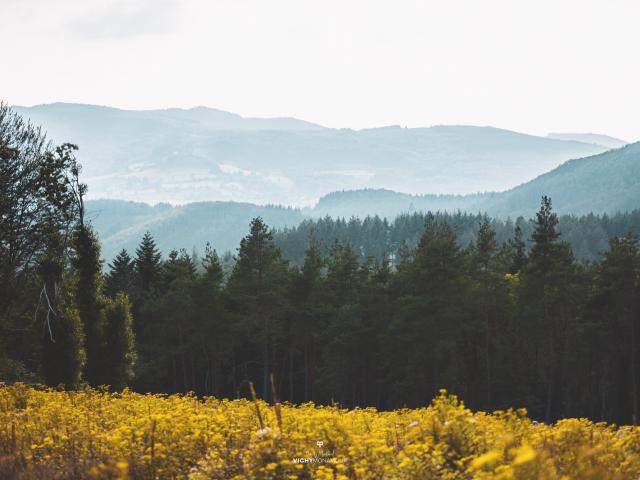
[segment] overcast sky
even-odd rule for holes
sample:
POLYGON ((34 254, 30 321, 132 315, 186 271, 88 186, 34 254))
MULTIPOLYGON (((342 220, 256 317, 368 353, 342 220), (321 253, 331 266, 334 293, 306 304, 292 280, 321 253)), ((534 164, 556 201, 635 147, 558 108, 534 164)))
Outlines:
POLYGON ((211 0, 0 0, 0 98, 12 104, 28 105, 58 101, 90 103, 136 109, 206 105, 250 116, 294 116, 328 126, 358 128, 386 125, 427 126, 435 124, 491 125, 536 134, 558 131, 607 133, 630 141, 640 139, 640 1, 631 0, 211 0))

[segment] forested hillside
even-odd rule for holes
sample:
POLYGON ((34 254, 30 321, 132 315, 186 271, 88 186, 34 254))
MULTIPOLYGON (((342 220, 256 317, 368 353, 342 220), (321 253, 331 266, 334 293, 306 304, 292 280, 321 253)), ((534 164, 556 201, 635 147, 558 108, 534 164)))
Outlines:
POLYGON ((324 194, 343 189, 382 188, 415 193, 467 193, 504 190, 540 175, 567 160, 605 151, 607 147, 586 143, 533 136, 495 128, 466 126, 436 126, 428 128, 402 128, 397 126, 359 130, 324 128, 296 119, 252 119, 208 108, 131 111, 90 105, 52 104, 18 109, 21 114, 46 127, 50 138, 58 142, 66 141, 80 145, 86 183, 90 188, 90 198, 126 199, 150 203, 167 202, 178 204, 203 201, 234 201, 263 204, 312 205, 324 194))
MULTIPOLYGON (((312 238, 317 240, 323 252, 327 253, 335 241, 351 243, 361 262, 370 256, 379 261, 386 256, 394 263, 400 248, 415 246, 421 236, 427 213, 418 211, 399 215, 390 220, 374 216, 335 218, 328 217, 310 218, 307 212, 283 207, 271 206, 264 207, 230 202, 207 202, 177 206, 160 204, 153 207, 139 203, 107 200, 86 202, 87 213, 102 242, 104 259, 109 263, 123 247, 133 252, 144 234, 148 231, 154 236, 157 244, 165 253, 173 249, 184 249, 190 253, 202 253, 208 242, 222 254, 228 252, 235 253, 240 240, 246 234, 246 225, 256 216, 260 216, 275 230, 274 238, 286 259, 299 265, 312 238)), ((560 230, 571 245, 577 259, 589 261, 600 258, 611 237, 629 232, 640 235, 640 209, 625 213, 606 215, 561 216, 560 230)), ((433 213, 436 219, 453 225, 459 246, 466 246, 473 240, 484 213, 433 213)), ((513 220, 494 218, 490 220, 500 242, 506 241, 512 233, 515 224, 519 225, 527 237, 534 227, 528 215, 513 220)), ((366 203, 367 192, 362 192, 362 202, 366 203)))
POLYGON ((338 217, 377 215, 392 218, 397 214, 416 211, 442 211, 455 212, 459 210, 474 213, 480 212, 501 218, 527 216, 541 195, 547 194, 553 196, 557 211, 561 214, 584 215, 591 213, 612 214, 633 210, 640 205, 640 142, 593 156, 571 160, 533 180, 503 192, 493 192, 465 195, 411 195, 385 190, 362 190, 335 192, 320 199, 312 212, 317 216, 327 215, 338 217))
POLYGON ((148 231, 152 233, 159 247, 166 252, 174 248, 202 252, 208 241, 220 252, 235 252, 240 240, 246 232, 246 227, 252 218, 260 216, 274 228, 297 225, 306 218, 299 210, 285 207, 269 206, 232 202, 205 202, 176 206, 161 204, 153 206, 142 203, 113 200, 86 201, 87 215, 100 237, 103 247, 104 258, 109 262, 123 247, 133 251, 142 237, 148 231))
MULTIPOLYGON (((492 216, 499 236, 503 225, 522 217, 529 218, 541 195, 553 196, 555 209, 565 216, 562 229, 579 259, 595 259, 605 247, 609 237, 622 233, 621 228, 640 233, 635 213, 629 213, 640 207, 640 142, 595 156, 570 161, 532 181, 505 192, 459 196, 437 195, 409 195, 387 190, 362 190, 335 192, 321 198, 316 207, 303 209, 232 202, 203 202, 174 206, 162 203, 152 207, 146 204, 119 200, 95 200, 86 202, 87 214, 101 237, 104 257, 110 261, 122 247, 132 249, 146 231, 151 231, 162 249, 180 248, 202 250, 208 241, 220 252, 233 251, 244 233, 245 226, 254 216, 261 216, 272 227, 289 233, 277 236, 288 259, 300 261, 303 242, 299 239, 287 240, 287 236, 296 235, 296 226, 303 221, 322 223, 321 219, 328 215, 335 220, 336 235, 323 233, 323 240, 330 243, 337 238, 348 239, 340 225, 345 221, 356 226, 355 217, 368 224, 379 222, 367 216, 385 218, 385 238, 378 237, 376 231, 368 242, 376 245, 378 259, 381 251, 393 253, 402 242, 415 243, 417 234, 415 228, 403 234, 396 231, 395 224, 406 221, 395 217, 432 212, 448 212, 456 218, 461 245, 465 245, 473 233, 474 217, 484 213, 492 216), (297 244, 295 248, 284 245, 297 244)), ((359 245, 357 237, 351 236, 349 240, 359 245)), ((308 236, 307 227, 302 225, 303 235, 308 236)))
MULTIPOLYGON (((399 261, 403 250, 414 248, 419 242, 428 218, 450 225, 455 233, 457 245, 466 247, 473 242, 486 215, 463 213, 414 213, 400 215, 390 222, 379 217, 352 218, 348 220, 331 218, 307 219, 297 226, 276 230, 274 240, 288 260, 298 265, 302 264, 305 252, 314 241, 323 253, 328 253, 335 242, 349 243, 361 262, 369 258, 380 261, 386 258, 394 265, 399 261)), ((570 245, 577 260, 583 262, 598 260, 608 248, 609 241, 612 237, 621 236, 629 232, 640 236, 640 209, 627 213, 612 215, 561 216, 558 230, 570 245)), ((535 227, 534 219, 520 217, 514 221, 510 220, 490 219, 491 226, 499 243, 507 242, 511 237, 516 226, 521 229, 527 250, 531 245, 530 239, 535 227)))

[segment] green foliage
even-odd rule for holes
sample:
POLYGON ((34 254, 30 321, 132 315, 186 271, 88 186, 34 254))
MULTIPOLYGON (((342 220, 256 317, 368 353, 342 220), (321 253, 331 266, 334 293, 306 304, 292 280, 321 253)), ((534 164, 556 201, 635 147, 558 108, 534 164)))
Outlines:
POLYGON ((63 385, 70 390, 80 387, 85 358, 85 351, 83 345, 83 338, 82 323, 78 311, 73 304, 73 299, 67 294, 62 294, 57 303, 55 313, 52 312, 46 323, 43 335, 42 358, 42 373, 44 382, 48 385, 53 386, 63 385))
POLYGON ((119 391, 126 386, 134 377, 134 369, 136 361, 135 343, 133 329, 133 320, 128 298, 124 293, 120 292, 114 298, 107 301, 105 308, 104 340, 106 347, 104 351, 104 364, 106 365, 104 383, 119 391))
POLYGON ((44 382, 48 385, 53 386, 62 385, 70 389, 79 387, 86 358, 84 346, 84 338, 82 321, 72 295, 70 285, 71 279, 64 272, 64 248, 63 237, 60 232, 53 230, 47 236, 49 244, 46 252, 39 259, 39 272, 43 285, 36 311, 36 316, 42 323, 42 360, 41 365, 44 382))
POLYGON ((114 297, 121 292, 131 295, 133 293, 135 274, 135 263, 126 250, 122 249, 109 266, 109 271, 105 279, 105 285, 104 289, 106 294, 110 297, 114 297))
MULTIPOLYGON (((69 253, 66 240, 70 235, 78 214, 77 196, 85 187, 78 182, 79 169, 74 156, 75 146, 68 144, 53 149, 47 141, 43 132, 24 120, 12 108, 0 102, 0 361, 15 364, 17 358, 26 359, 24 365, 30 364, 37 355, 32 346, 24 342, 23 332, 33 333, 30 325, 36 305, 43 291, 38 262, 50 253, 52 235, 60 235, 56 249, 57 255, 64 257, 69 253)), ((50 262, 51 274, 57 278, 49 286, 63 287, 60 281, 62 265, 55 266, 50 262)), ((56 297, 60 291, 49 291, 50 296, 56 297)))
POLYGON ((161 270, 161 255, 156 246, 154 239, 150 233, 146 232, 142 239, 140 245, 136 251, 136 257, 135 264, 139 290, 141 294, 149 294, 157 285, 160 280, 161 270))
POLYGON ((228 291, 232 311, 244 325, 244 329, 259 347, 260 355, 256 362, 262 366, 262 396, 267 399, 269 389, 269 374, 271 370, 271 359, 274 347, 281 341, 283 333, 283 315, 285 290, 287 286, 288 272, 286 264, 281 257, 280 251, 273 242, 272 234, 259 216, 251 222, 249 234, 240 243, 236 264, 229 280, 228 291))
POLYGON ((100 244, 92 228, 86 224, 82 224, 76 230, 74 240, 75 256, 73 260, 73 266, 77 276, 76 304, 84 330, 84 339, 86 354, 86 361, 84 373, 84 378, 91 386, 104 385, 108 367, 104 363, 104 308, 102 268, 102 262, 100 258, 100 244))

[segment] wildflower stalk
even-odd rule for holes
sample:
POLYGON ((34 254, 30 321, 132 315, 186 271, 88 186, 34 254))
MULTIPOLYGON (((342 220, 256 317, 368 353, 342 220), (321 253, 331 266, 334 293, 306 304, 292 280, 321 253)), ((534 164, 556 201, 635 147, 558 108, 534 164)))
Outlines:
POLYGON ((253 384, 253 382, 249 382, 250 393, 251 393, 253 403, 254 403, 261 430, 264 429, 264 425, 259 407, 255 390, 253 384))
POLYGON ((282 420, 280 404, 276 391, 275 382, 273 372, 270 372, 270 380, 271 386, 272 396, 274 403, 274 409, 278 427, 281 431, 282 425, 282 420))

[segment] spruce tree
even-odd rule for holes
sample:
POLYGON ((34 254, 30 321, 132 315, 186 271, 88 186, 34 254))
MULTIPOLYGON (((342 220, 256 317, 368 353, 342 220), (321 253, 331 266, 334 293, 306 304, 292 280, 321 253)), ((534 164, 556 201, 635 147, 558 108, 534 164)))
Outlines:
POLYGON ((204 354, 198 357, 197 374, 201 379, 198 383, 205 394, 220 396, 223 390, 227 377, 224 363, 230 364, 229 360, 232 355, 234 339, 232 332, 232 326, 228 320, 224 302, 224 271, 219 257, 214 249, 207 243, 201 262, 201 274, 197 277, 193 291, 193 298, 195 309, 195 318, 193 326, 194 337, 191 341, 194 346, 193 350, 204 354))
POLYGON ((450 225, 435 220, 430 214, 426 220, 426 227, 413 257, 401 263, 395 283, 403 300, 397 303, 397 309, 390 327, 388 343, 392 352, 391 362, 398 366, 397 375, 391 379, 394 387, 392 400, 396 402, 406 400, 408 405, 417 405, 436 394, 438 388, 457 389, 461 385, 470 383, 469 373, 463 368, 470 353, 468 349, 458 350, 457 342, 463 343, 469 337, 466 307, 468 296, 465 274, 465 257, 457 243, 455 233, 450 225))
POLYGON ((640 396, 640 369, 638 347, 640 340, 640 323, 639 319, 640 305, 640 247, 636 238, 631 233, 622 237, 615 237, 610 240, 610 248, 606 253, 598 271, 595 294, 590 306, 591 311, 595 313, 600 326, 598 334, 598 358, 606 379, 601 396, 607 416, 616 422, 638 424, 640 396))
POLYGON ((133 291, 135 272, 135 261, 131 258, 126 249, 122 249, 109 266, 110 272, 106 275, 105 288, 105 292, 109 297, 114 298, 118 292, 123 292, 130 296, 133 291))
POLYGON ((161 254, 157 248, 154 240, 150 232, 146 232, 142 239, 140 246, 136 250, 135 268, 140 290, 143 296, 151 292, 153 288, 157 287, 161 273, 161 254))
POLYGON ((525 241, 524 243, 522 230, 519 224, 516 224, 514 231, 514 237, 510 239, 508 244, 509 248, 510 258, 509 273, 515 274, 521 271, 525 266, 527 259, 525 241))
POLYGON ((260 217, 252 220, 249 234, 241 240, 236 263, 229 281, 229 294, 235 311, 244 321, 245 332, 252 340, 261 353, 262 377, 262 397, 268 399, 269 385, 269 374, 272 368, 271 358, 275 344, 282 338, 282 302, 287 280, 287 269, 280 252, 273 241, 272 233, 260 217))
POLYGON ((310 244, 305 253, 304 261, 297 281, 294 285, 294 301, 296 312, 296 322, 294 326, 296 336, 303 334, 303 344, 302 348, 304 376, 303 397, 304 401, 311 400, 313 392, 313 377, 315 362, 315 355, 314 346, 319 328, 317 324, 322 306, 321 292, 323 284, 322 270, 325 266, 325 262, 321 255, 319 242, 314 238, 310 238, 310 244))
POLYGON ((496 282, 493 260, 497 250, 497 245, 495 237, 495 232, 492 228, 488 218, 484 218, 479 226, 475 248, 473 252, 474 269, 473 274, 479 287, 478 304, 478 317, 483 324, 484 342, 483 354, 484 358, 485 382, 486 401, 485 408, 490 409, 492 405, 493 373, 492 348, 495 319, 495 308, 490 299, 495 298, 496 282))
POLYGON ((201 264, 204 270, 204 278, 206 283, 213 291, 219 291, 222 287, 224 279, 224 270, 220 258, 215 250, 207 242, 205 249, 205 254, 202 259, 201 264))
POLYGON ((524 308, 523 317, 526 322, 522 327, 526 334, 526 344, 522 344, 522 352, 529 352, 531 356, 528 360, 536 372, 536 381, 530 382, 530 386, 538 390, 533 394, 541 400, 541 410, 536 413, 549 422, 557 413, 556 407, 560 404, 560 389, 563 382, 561 365, 565 362, 566 345, 569 338, 574 306, 577 300, 576 270, 572 253, 569 244, 559 240, 558 217, 552 210, 551 199, 543 195, 540 210, 536 213, 535 228, 531 238, 533 243, 527 264, 523 272, 521 304, 524 308))
POLYGON ((336 304, 354 301, 358 282, 358 257, 350 244, 344 244, 336 241, 330 250, 327 266, 327 275, 326 284, 330 294, 330 301, 336 304))

